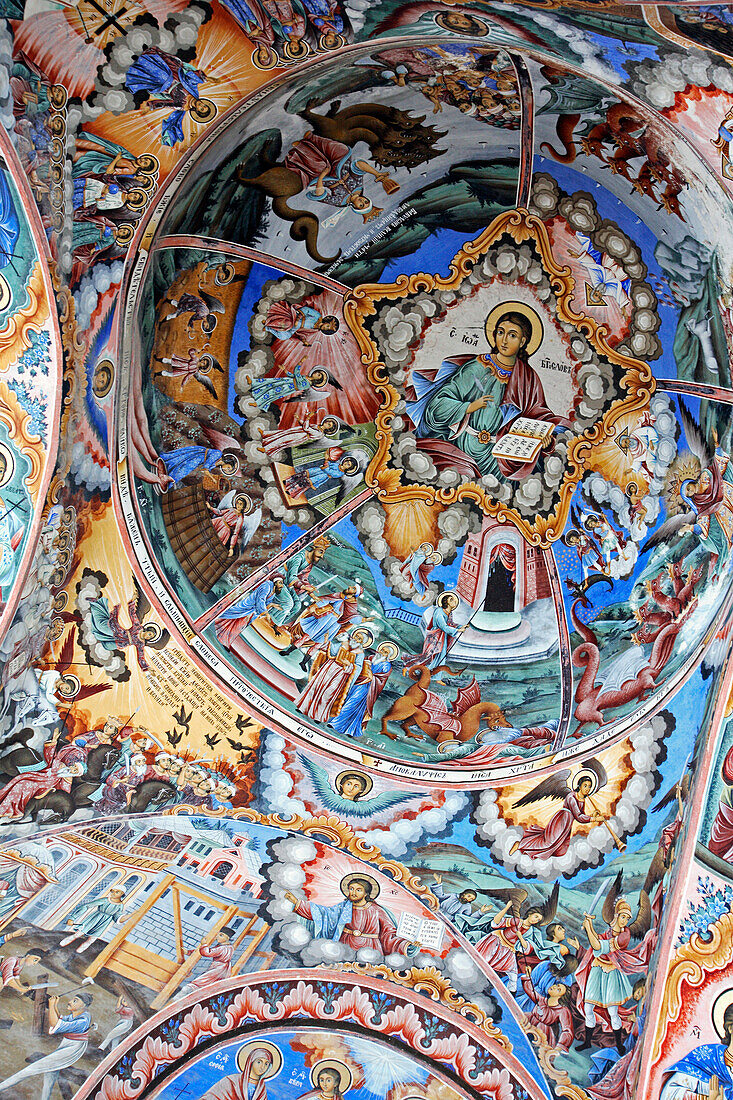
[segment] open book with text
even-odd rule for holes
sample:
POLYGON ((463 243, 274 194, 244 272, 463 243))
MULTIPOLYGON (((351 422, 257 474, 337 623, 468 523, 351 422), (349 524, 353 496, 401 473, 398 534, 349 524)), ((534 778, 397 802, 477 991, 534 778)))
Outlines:
POLYGON ((444 931, 444 926, 440 921, 423 918, 413 914, 403 912, 400 916, 397 928, 398 936, 411 941, 419 943, 422 947, 438 951, 441 947, 444 931))
POLYGON ((550 422, 523 417, 519 417, 512 425, 511 430, 495 443, 492 452, 495 458, 518 460, 525 462, 531 462, 536 459, 541 449, 549 443, 554 430, 554 425, 550 422))

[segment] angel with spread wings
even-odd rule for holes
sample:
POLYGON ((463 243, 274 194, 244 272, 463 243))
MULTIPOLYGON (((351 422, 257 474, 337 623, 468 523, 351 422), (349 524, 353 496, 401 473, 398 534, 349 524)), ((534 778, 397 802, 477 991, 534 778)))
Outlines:
POLYGON ((510 856, 518 851, 535 859, 545 859, 551 856, 561 856, 567 853, 574 825, 600 823, 604 819, 590 800, 590 796, 607 783, 607 775, 603 766, 595 757, 583 762, 582 767, 571 780, 571 769, 562 769, 549 776, 513 804, 513 808, 519 808, 545 799, 562 800, 562 806, 553 816, 545 827, 534 825, 525 828, 521 839, 515 842, 510 851, 510 856))
POLYGON ((364 773, 355 771, 345 771, 340 773, 332 783, 326 770, 306 757, 300 757, 312 781, 315 791, 324 807, 328 810, 346 817, 366 818, 410 800, 414 796, 400 791, 383 792, 371 798, 363 798, 372 790, 373 784, 371 777, 364 773))
POLYGON ((653 926, 652 906, 645 890, 640 890, 639 905, 635 920, 630 904, 621 894, 622 875, 620 871, 607 893, 603 904, 602 917, 607 927, 605 932, 598 932, 594 926, 595 916, 587 913, 582 926, 590 944, 575 974, 582 998, 586 1029, 585 1043, 578 1049, 587 1049, 594 1045, 596 1025, 601 1020, 601 1029, 608 1018, 620 1054, 624 1053, 626 1033, 623 1028, 619 1008, 632 997, 632 986, 628 975, 643 973, 647 968, 656 944, 656 930, 653 926), (628 948, 632 938, 642 941, 634 949, 628 948))
POLYGON ((522 888, 514 887, 503 890, 491 890, 491 897, 500 900, 507 899, 505 906, 491 918, 491 930, 476 945, 476 949, 496 973, 500 975, 511 992, 516 993, 519 974, 518 961, 519 956, 525 971, 531 963, 550 957, 540 926, 549 924, 555 919, 559 895, 559 885, 555 884, 549 896, 543 903, 526 906, 528 891, 522 888))
POLYGON ((723 564, 729 556, 733 534, 733 467, 729 456, 718 446, 714 431, 712 440, 707 437, 680 397, 679 408, 686 439, 699 474, 685 477, 671 488, 675 489, 679 504, 677 512, 661 524, 641 548, 641 553, 666 542, 673 536, 692 532, 710 555, 713 577, 718 573, 718 563, 723 564))
POLYGON ((202 331, 207 334, 212 333, 216 327, 218 319, 217 315, 223 315, 225 311, 224 303, 217 297, 199 287, 199 294, 184 293, 177 299, 170 300, 173 311, 167 314, 162 320, 168 322, 186 314, 190 314, 187 324, 190 339, 194 338, 193 327, 196 321, 200 321, 202 331))
POLYGON ((208 352, 201 352, 191 347, 186 356, 174 353, 162 358, 156 356, 154 361, 162 364, 168 369, 161 369, 158 373, 163 376, 179 379, 181 391, 187 382, 193 379, 198 382, 218 401, 218 394, 212 380, 208 376, 211 371, 216 371, 224 375, 224 370, 216 358, 208 352))
MULTIPOLYGON (((117 604, 112 609, 106 596, 100 596, 90 602, 87 623, 97 643, 113 657, 117 657, 122 666, 122 676, 109 672, 113 679, 125 679, 129 677, 124 651, 130 647, 134 648, 139 668, 144 672, 149 668, 145 654, 146 647, 161 649, 168 644, 170 634, 157 623, 145 620, 151 609, 151 605, 137 582, 133 579, 135 595, 127 604, 127 613, 130 624, 128 628, 120 624, 121 605, 117 604)), ((82 645, 91 661, 92 655, 82 638, 82 645)))

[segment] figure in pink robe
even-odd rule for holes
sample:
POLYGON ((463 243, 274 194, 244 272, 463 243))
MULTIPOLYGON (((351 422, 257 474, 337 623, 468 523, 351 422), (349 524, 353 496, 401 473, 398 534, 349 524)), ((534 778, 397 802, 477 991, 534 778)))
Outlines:
POLYGON ((538 994, 538 1001, 529 1016, 529 1021, 543 1036, 550 1047, 564 1051, 569 1050, 574 1037, 574 1027, 571 1011, 565 1004, 549 1005, 546 997, 538 994), (553 1028, 557 1028, 557 1039, 554 1032, 553 1028))
POLYGON ((368 877, 350 876, 341 884, 346 894, 342 902, 330 906, 315 904, 287 892, 285 896, 294 906, 296 913, 307 920, 314 938, 326 938, 336 940, 357 951, 364 947, 379 948, 385 956, 396 952, 410 956, 417 952, 419 946, 397 936, 395 923, 383 908, 370 898, 377 885, 368 877))
MULTIPOLYGON (((711 830, 708 846, 709 850, 720 858, 729 862, 733 862, 733 807, 721 799, 711 830)), ((721 772, 723 780, 729 787, 733 785, 733 746, 728 752, 724 760, 721 772)))
POLYGON ((77 746, 66 746, 56 751, 56 740, 44 744, 43 753, 47 766, 39 771, 30 771, 14 777, 0 790, 0 819, 15 820, 22 818, 30 801, 54 790, 69 792, 74 778, 84 772, 83 753, 77 746))
POLYGON ((544 859, 554 856, 562 856, 568 851, 574 823, 589 824, 595 820, 598 815, 592 816, 585 812, 585 798, 588 792, 582 783, 579 790, 569 791, 564 800, 562 808, 556 812, 545 827, 535 825, 527 827, 522 838, 513 845, 510 854, 520 851, 534 859, 544 859))
POLYGON ((211 516, 212 524, 217 535, 224 547, 229 549, 233 552, 236 547, 244 525, 244 513, 234 508, 227 508, 222 510, 218 509, 212 511, 211 516))
POLYGON ((222 929, 216 936, 211 944, 202 943, 197 950, 202 958, 211 960, 210 964, 205 971, 186 985, 182 991, 184 996, 195 990, 202 990, 230 977, 234 949, 230 942, 232 933, 230 929, 222 929))

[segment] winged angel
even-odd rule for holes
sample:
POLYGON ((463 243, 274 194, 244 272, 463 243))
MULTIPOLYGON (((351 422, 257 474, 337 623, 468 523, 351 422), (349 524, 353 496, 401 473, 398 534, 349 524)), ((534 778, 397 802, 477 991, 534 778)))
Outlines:
POLYGON ((663 544, 673 536, 692 532, 711 557, 712 575, 716 575, 729 556, 733 526, 733 470, 729 456, 717 444, 717 437, 712 432, 712 439, 708 438, 683 401, 679 399, 680 414, 687 442, 692 454, 692 461, 681 477, 668 488, 676 512, 663 522, 641 548, 641 552, 663 544))
POLYGON ((632 996, 632 986, 628 976, 644 971, 649 964, 656 942, 656 929, 653 925, 653 913, 649 898, 645 890, 640 891, 638 912, 635 918, 630 904, 621 894, 622 876, 619 872, 607 893, 601 914, 607 930, 599 933, 594 926, 595 917, 592 912, 585 915, 583 926, 590 946, 576 972, 576 980, 582 995, 587 1038, 580 1049, 586 1049, 596 1044, 594 1030, 600 1021, 601 1029, 609 1019, 619 1053, 623 1053, 626 1034, 623 1028, 619 1010, 632 996), (632 938, 642 941, 634 948, 629 948, 632 938))
POLYGON ((372 778, 365 773, 354 771, 345 771, 336 776, 333 785, 327 771, 310 759, 303 757, 301 759, 310 777, 319 800, 326 809, 343 816, 366 818, 410 800, 413 795, 395 791, 381 793, 371 798, 364 798, 372 790, 373 784, 372 778))
POLYGON ((134 597, 126 603, 130 626, 123 626, 120 621, 123 605, 117 604, 111 607, 108 598, 101 593, 108 580, 104 573, 85 569, 77 589, 77 606, 81 616, 80 642, 89 662, 104 668, 113 680, 128 680, 130 674, 125 655, 127 648, 134 648, 139 668, 144 672, 149 668, 146 658, 146 648, 163 649, 168 643, 170 634, 157 623, 146 619, 152 609, 150 603, 137 582, 133 579, 134 597))
POLYGON ((547 799, 562 801, 562 806, 552 817, 546 826, 534 825, 525 828, 522 838, 514 843, 510 851, 510 856, 518 851, 537 860, 566 854, 575 824, 587 824, 600 823, 605 820, 592 801, 591 796, 609 782, 602 763, 593 757, 583 762, 581 769, 572 777, 571 769, 563 769, 547 777, 514 804, 513 808, 520 808, 547 799))

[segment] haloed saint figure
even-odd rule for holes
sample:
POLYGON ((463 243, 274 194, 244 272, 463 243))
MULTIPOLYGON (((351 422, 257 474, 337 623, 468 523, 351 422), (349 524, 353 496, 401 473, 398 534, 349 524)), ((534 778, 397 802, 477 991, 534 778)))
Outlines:
POLYGON ((526 476, 535 466, 537 458, 530 462, 494 457, 493 447, 510 429, 520 416, 558 427, 568 427, 570 421, 549 409, 540 378, 529 364, 529 358, 540 346, 543 336, 542 322, 535 310, 521 302, 507 302, 495 307, 487 316, 485 330, 491 351, 475 356, 458 356, 447 359, 435 370, 412 371, 412 392, 408 389, 407 411, 420 438, 419 448, 429 454, 438 469, 452 466, 465 476, 478 477, 490 474, 496 477, 517 479, 526 476))

